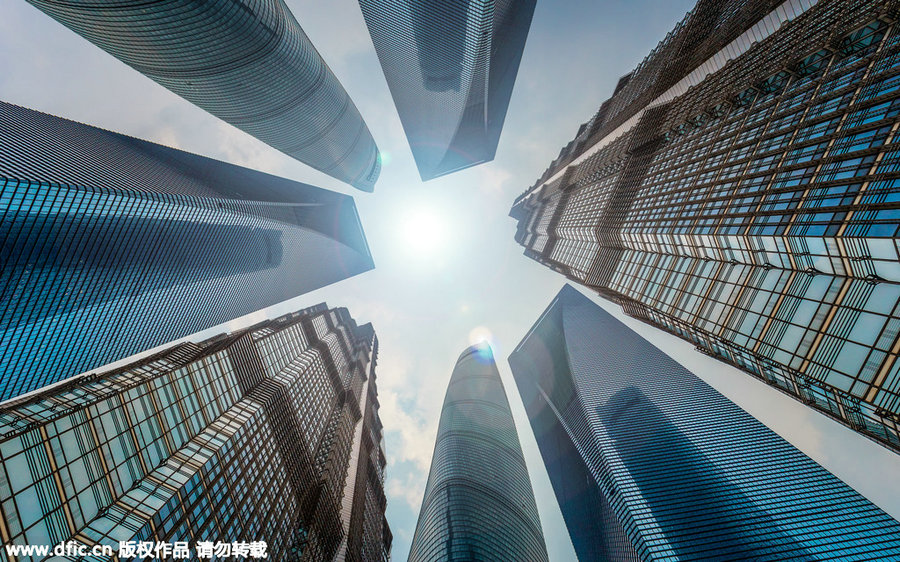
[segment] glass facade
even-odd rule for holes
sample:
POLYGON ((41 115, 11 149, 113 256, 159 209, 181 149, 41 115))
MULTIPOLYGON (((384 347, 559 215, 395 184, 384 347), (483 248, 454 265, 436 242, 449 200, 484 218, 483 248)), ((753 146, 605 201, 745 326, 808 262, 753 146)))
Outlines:
POLYGON ((708 25, 715 13, 702 1, 606 102, 533 187, 517 199, 511 214, 520 221, 516 238, 528 255, 620 304, 628 314, 689 340, 702 351, 733 364, 884 445, 900 451, 900 248, 896 243, 900 217, 900 151, 894 143, 900 108, 900 33, 888 3, 850 0, 790 0, 772 8, 769 2, 722 1, 736 35, 702 40, 707 47, 687 65, 680 63, 685 46, 696 42, 686 30, 708 25), (765 8, 765 17, 740 19, 740 9, 758 15, 765 8), (629 97, 630 87, 645 93, 629 97))
POLYGON ((220 0, 198 3, 192 0, 166 0, 149 3, 142 0, 93 0, 74 2, 30 0, 31 4, 144 75, 205 110, 292 157, 364 191, 372 191, 380 170, 379 152, 368 129, 352 100, 306 36, 283 0, 220 0))
POLYGON ((427 180, 478 164, 493 161, 534 10, 536 0, 411 0, 407 2, 390 2, 383 0, 359 0, 360 6, 404 128, 421 177, 427 180))
POLYGON ((900 557, 900 524, 570 286, 565 286, 509 358, 510 364, 579 560, 667 560, 887 560, 900 557))
POLYGON ((266 307, 374 267, 353 201, 350 197, 0 102, 0 248, 3 264, 0 275, 0 400, 10 398, 266 307))
POLYGON ((83 376, 0 408, 0 530, 4 544, 52 545, 71 540, 86 545, 112 545, 116 551, 120 541, 187 541, 193 553, 197 541, 266 541, 269 560, 332 560, 340 547, 344 560, 388 560, 392 535, 384 518, 383 472, 385 467, 374 370, 378 342, 371 325, 357 326, 345 309, 327 309, 324 304, 196 344, 181 344, 125 367, 100 375, 83 376))
POLYGON ((531 485, 507 398, 490 347, 483 344, 466 349, 460 356, 451 377, 442 410, 430 472, 409 557, 409 562, 472 561, 547 561, 547 553, 531 485))

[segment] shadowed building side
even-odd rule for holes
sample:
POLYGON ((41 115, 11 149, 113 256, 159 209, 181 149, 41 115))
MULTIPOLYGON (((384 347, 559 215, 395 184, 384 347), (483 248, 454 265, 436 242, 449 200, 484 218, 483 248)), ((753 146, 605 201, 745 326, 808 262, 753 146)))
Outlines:
POLYGON ((374 267, 356 210, 350 197, 0 102, 0 259, 0 372, 0 400, 10 398, 297 296, 374 267))
MULTIPOLYGON (((665 414, 638 388, 631 386, 615 393, 597 412, 622 461, 628 466, 630 475, 660 527, 667 530, 684 524, 683 513, 703 513, 691 523, 704 530, 696 532, 707 542, 725 544, 729 552, 740 553, 741 559, 760 560, 780 551, 793 560, 813 560, 800 543, 781 532, 777 522, 724 477, 717 468, 665 414), (661 461, 666 464, 670 481, 659 486, 661 461), (666 457, 662 461, 653 454, 666 457)), ((690 552, 698 538, 670 532, 666 537, 676 552, 690 552)))
POLYGON ((385 0, 360 0, 360 6, 399 114, 421 177, 425 181, 494 159, 501 132, 535 6, 535 0, 455 0, 451 1, 423 0, 396 2, 385 0))
POLYGON ((131 67, 203 109, 303 163, 365 191, 372 191, 380 170, 379 152, 372 136, 352 100, 316 50, 283 0, 217 0, 199 3, 189 0, 166 0, 149 3, 139 0, 93 0, 85 2, 61 2, 50 0, 31 0, 30 3, 131 67))
POLYGON ((378 342, 371 324, 359 327, 368 341, 373 341, 372 358, 368 365, 368 377, 359 392, 359 408, 362 418, 354 433, 350 464, 345 483, 342 505, 343 535, 342 541, 333 562, 388 562, 390 558, 393 536, 385 516, 386 500, 384 489, 385 469, 387 465, 383 428, 379 413, 375 369, 378 353, 378 342))
POLYGON ((531 485, 507 399, 490 347, 482 344, 466 349, 459 358, 452 374, 442 410, 432 463, 409 557, 410 562, 441 562, 526 560, 538 562, 547 559, 546 549, 531 485))
POLYGON ((704 560, 823 561, 872 557, 885 559, 900 556, 900 524, 844 483, 574 289, 566 285, 508 359, 577 554, 580 561, 704 560))
POLYGON ((600 453, 594 440, 578 436, 590 436, 591 430, 574 377, 569 366, 562 325, 562 307, 550 306, 509 358, 510 365, 575 551, 581 562, 616 560, 626 562, 642 562, 611 503, 611 499, 597 483, 594 467, 600 464, 600 453))

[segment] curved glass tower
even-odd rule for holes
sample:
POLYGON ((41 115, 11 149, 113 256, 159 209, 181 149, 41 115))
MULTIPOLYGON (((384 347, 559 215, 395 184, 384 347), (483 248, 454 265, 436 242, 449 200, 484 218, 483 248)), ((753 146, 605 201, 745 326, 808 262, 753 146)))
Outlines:
POLYGON ((409 0, 401 2, 387 2, 383 0, 358 0, 422 179, 427 180, 475 165, 493 160, 505 117, 534 10, 536 0, 409 0))
POLYGON ((15 396, 297 296, 374 267, 351 197, 0 102, 0 355, 0 401, 15 396))
POLYGON ((830 561, 834 560, 897 559, 900 554, 900 523, 570 286, 565 286, 508 359, 579 560, 583 562, 614 560, 628 562, 686 560, 830 561))
POLYGON ((378 148, 356 107, 282 0, 215 0, 202 3, 190 0, 163 0, 150 3, 142 0, 93 0, 73 2, 50 0, 30 0, 30 3, 138 71, 201 108, 296 159, 364 191, 372 191, 380 170, 378 148))
POLYGON ((505 392, 490 347, 483 345, 468 348, 461 354, 453 371, 443 405, 430 473, 409 557, 410 562, 526 560, 536 562, 547 560, 546 548, 527 470, 505 392))

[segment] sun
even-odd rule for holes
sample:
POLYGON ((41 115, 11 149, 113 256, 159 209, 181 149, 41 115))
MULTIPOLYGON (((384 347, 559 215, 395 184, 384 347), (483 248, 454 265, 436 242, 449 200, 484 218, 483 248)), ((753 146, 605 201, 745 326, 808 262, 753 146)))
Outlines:
POLYGON ((398 223, 399 237, 402 245, 410 256, 420 260, 431 260, 441 257, 447 244, 449 234, 445 220, 441 213, 434 207, 426 205, 418 205, 410 208, 401 214, 398 223))

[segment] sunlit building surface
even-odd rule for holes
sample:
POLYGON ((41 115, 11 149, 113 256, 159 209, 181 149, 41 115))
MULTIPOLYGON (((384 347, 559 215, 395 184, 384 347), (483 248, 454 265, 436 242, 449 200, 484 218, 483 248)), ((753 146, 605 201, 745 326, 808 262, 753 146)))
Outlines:
POLYGON ((792 0, 782 3, 753 0, 702 0, 635 70, 621 79, 613 94, 532 187, 516 200, 511 215, 518 220, 517 240, 529 256, 621 305, 628 314, 686 339, 702 351, 734 365, 888 447, 900 451, 900 263, 896 236, 900 220, 900 146, 895 143, 900 105, 900 31, 894 2, 863 0, 792 0))
POLYGON ((0 102, 0 244, 2 263, 0 277, 0 399, 10 398, 266 307, 374 267, 353 201, 350 197, 0 102))
POLYGON ((535 0, 415 0, 392 2, 384 0, 358 0, 422 179, 427 180, 494 159, 496 150, 535 6, 535 0))
POLYGON ((61 2, 53 0, 29 0, 31 4, 142 74, 212 114, 303 163, 365 191, 372 191, 380 170, 379 154, 374 140, 352 100, 316 50, 283 0, 214 0, 199 3, 192 0, 93 0, 89 2, 61 2))
POLYGON ((509 358, 510 364, 579 561, 709 560, 885 560, 900 557, 900 524, 730 401, 571 287, 565 286, 509 358))
POLYGON ((452 373, 442 410, 430 472, 409 556, 409 562, 526 561, 538 562, 547 560, 546 548, 530 481, 504 388, 490 348, 486 343, 466 349, 461 355, 452 373))
MULTIPOLYGON (((268 560, 310 560, 387 561, 392 539, 386 520, 383 486, 385 462, 374 367, 379 345, 371 325, 357 326, 345 309, 327 309, 324 304, 198 343, 179 344, 153 356, 108 373, 80 377, 0 408, 0 489, 3 544, 55 545, 70 539, 86 545, 112 545, 118 553, 119 541, 188 542, 195 561, 197 542, 265 541, 268 560)), ((41 559, 22 555, 18 561, 41 559)))

